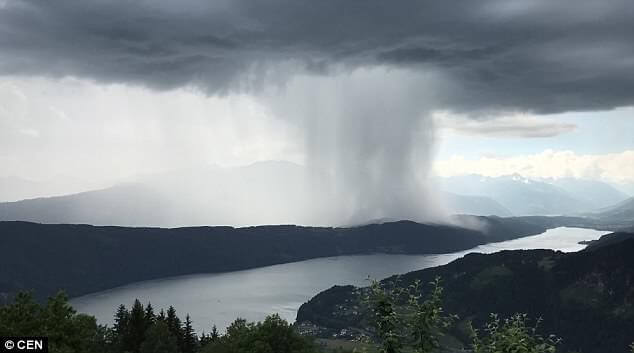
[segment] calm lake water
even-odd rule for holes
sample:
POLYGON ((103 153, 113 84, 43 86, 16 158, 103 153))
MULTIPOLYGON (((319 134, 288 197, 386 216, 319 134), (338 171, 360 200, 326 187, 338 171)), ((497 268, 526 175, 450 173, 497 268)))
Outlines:
POLYGON ((609 232, 586 229, 561 227, 549 230, 542 234, 509 241, 487 244, 465 251, 447 254, 425 255, 388 255, 382 254, 329 257, 233 272, 182 276, 136 283, 71 299, 71 303, 78 311, 95 315, 100 323, 111 325, 114 312, 120 304, 131 305, 135 298, 139 298, 144 305, 149 301, 154 307, 156 312, 171 305, 175 307, 180 317, 184 318, 186 313, 190 313, 196 332, 209 331, 213 323, 222 331, 238 316, 251 321, 263 320, 267 314, 278 313, 290 322, 294 321, 299 306, 316 294, 335 285, 367 285, 368 276, 379 279, 393 275, 445 264, 472 252, 490 253, 502 250, 525 249, 552 249, 567 252, 577 251, 586 247, 577 243, 583 240, 594 240, 609 232))

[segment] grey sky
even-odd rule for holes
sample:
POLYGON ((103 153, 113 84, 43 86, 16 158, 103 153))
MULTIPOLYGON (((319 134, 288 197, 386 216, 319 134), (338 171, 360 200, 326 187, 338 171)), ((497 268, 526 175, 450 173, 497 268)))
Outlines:
POLYGON ((495 0, 466 2, 454 0, 442 1, 325 1, 281 0, 257 2, 243 0, 129 1, 116 0, 60 1, 21 0, 4 2, 0 15, 0 71, 6 74, 42 75, 56 77, 70 75, 110 82, 132 83, 163 89, 193 84, 211 93, 256 89, 264 82, 280 80, 298 71, 324 73, 336 69, 378 65, 403 66, 421 70, 441 70, 450 82, 451 93, 436 104, 453 109, 515 109, 555 112, 570 110, 605 109, 632 104, 634 97, 634 3, 627 0, 596 1, 582 0, 547 1, 495 0))

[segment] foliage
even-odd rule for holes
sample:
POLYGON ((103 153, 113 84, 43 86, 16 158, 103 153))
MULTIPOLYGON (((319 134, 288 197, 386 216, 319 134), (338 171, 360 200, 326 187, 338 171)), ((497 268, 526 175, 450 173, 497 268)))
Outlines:
POLYGON ((170 333, 166 323, 161 321, 160 321, 150 326, 146 333, 146 337, 140 348, 140 353, 178 353, 178 348, 176 338, 170 333))
MULTIPOLYGON (((634 339, 634 306, 630 305, 634 296, 634 288, 631 284, 631 278, 634 271, 634 239, 573 253, 565 253, 548 250, 530 250, 504 251, 491 254, 469 254, 446 265, 413 272, 400 276, 397 285, 404 288, 418 280, 424 285, 440 275, 443 280, 443 307, 446 312, 457 315, 462 319, 447 333, 451 335, 440 340, 446 347, 471 344, 466 321, 471 320, 476 328, 483 329, 491 313, 498 313, 501 319, 508 318, 518 312, 524 313, 533 319, 541 317, 545 320, 538 327, 543 334, 554 333, 563 338, 557 349, 562 352, 617 353, 630 352, 629 346, 634 339)), ((301 324, 308 323, 320 328, 314 332, 322 338, 335 335, 345 328, 353 336, 361 337, 366 329, 371 327, 371 313, 360 306, 368 290, 350 286, 336 286, 318 294, 300 307, 296 320, 301 324)))
POLYGON ((381 353, 398 353, 402 346, 401 321, 396 311, 396 302, 398 299, 398 294, 388 288, 383 287, 380 282, 373 280, 370 288, 370 292, 366 300, 372 313, 372 323, 376 331, 376 335, 381 344, 381 353))
POLYGON ((556 352, 556 347, 560 339, 553 335, 546 337, 546 338, 536 333, 541 319, 536 320, 535 326, 528 326, 528 317, 524 314, 516 314, 502 321, 498 317, 496 314, 491 314, 491 319, 486 325, 484 329, 485 333, 483 337, 479 336, 477 330, 472 328, 473 346, 474 353, 552 353, 556 352))
POLYGON ((208 334, 202 333, 199 341, 201 346, 204 346, 210 343, 212 343, 219 339, 220 335, 215 324, 214 326, 213 324, 211 332, 208 334))
POLYGON ((225 335, 220 335, 216 327, 212 327, 210 334, 198 337, 194 331, 192 322, 188 314, 183 323, 171 305, 166 312, 162 310, 156 315, 150 303, 144 307, 139 300, 135 300, 130 310, 121 304, 115 312, 113 328, 98 326, 94 317, 77 313, 68 303, 68 298, 62 293, 49 299, 46 305, 39 305, 30 293, 19 293, 11 304, 0 306, 0 331, 3 335, 12 336, 30 335, 35 336, 45 336, 49 338, 49 352, 56 353, 190 353, 204 352, 223 353, 314 353, 319 351, 312 340, 299 335, 291 325, 277 315, 268 316, 262 323, 248 323, 242 319, 237 319, 227 330, 225 335))
POLYGON ((442 334, 442 330, 447 329, 453 322, 457 318, 453 315, 445 315, 442 305, 442 298, 443 288, 440 284, 440 278, 438 277, 431 283, 432 290, 427 299, 421 302, 422 296, 421 282, 417 280, 410 286, 408 303, 413 313, 411 324, 412 333, 414 341, 413 344, 416 348, 418 352, 428 352, 439 346, 438 336, 442 334))
POLYGON ((183 328, 183 353, 194 353, 197 347, 198 341, 192 326, 192 322, 188 313, 186 316, 185 324, 183 328))
MULTIPOLYGON (((440 347, 439 338, 453 323, 457 317, 445 314, 442 304, 443 298, 443 288, 440 282, 440 278, 436 277, 431 283, 431 291, 424 297, 420 281, 414 281, 409 287, 399 287, 396 282, 382 283, 374 280, 369 288, 369 293, 365 300, 369 307, 376 336, 380 344, 380 353, 396 353, 407 350, 422 353, 431 352, 440 347)), ((502 321, 493 313, 491 319, 484 329, 484 335, 480 336, 477 330, 471 328, 473 353, 555 353, 560 339, 552 335, 545 338, 538 333, 538 328, 541 318, 532 326, 527 325, 529 321, 526 314, 516 314, 502 321)))
POLYGON ((45 305, 41 305, 36 302, 31 294, 22 292, 17 295, 13 303, 0 307, 0 332, 5 336, 45 336, 49 338, 49 351, 54 352, 72 353, 95 352, 101 351, 96 347, 105 341, 105 331, 103 327, 98 327, 94 317, 76 313, 74 309, 69 305, 65 294, 61 292, 50 298, 45 305))
MULTIPOLYGON (((12 304, 0 306, 0 332, 9 336, 29 335, 49 337, 49 350, 53 353, 78 353, 82 352, 103 353, 314 353, 320 351, 312 339, 301 336, 297 331, 277 314, 269 316, 262 322, 250 323, 243 319, 237 319, 227 329, 223 336, 214 325, 209 334, 196 335, 189 314, 183 323, 172 306, 156 315, 150 303, 144 307, 137 299, 129 310, 122 304, 116 309, 113 328, 98 326, 94 317, 76 313, 62 292, 49 299, 45 305, 39 305, 29 293, 19 293, 12 304)), ((438 277, 430 283, 432 289, 424 296, 419 280, 407 287, 400 287, 393 283, 372 281, 365 302, 372 315, 372 322, 382 353, 417 352, 422 353, 431 352, 440 347, 439 338, 453 323, 456 317, 445 313, 443 309, 443 289, 438 277)), ((493 313, 490 320, 481 331, 471 328, 473 353, 555 353, 560 339, 554 336, 543 337, 538 332, 540 318, 531 326, 526 314, 516 314, 503 320, 493 313)), ((634 342, 629 348, 634 352, 634 342)))
POLYGON ((236 319, 227 329, 225 335, 213 338, 202 348, 201 353, 310 353, 317 352, 317 349, 313 342, 307 338, 300 336, 286 321, 282 319, 276 314, 266 317, 263 322, 255 323, 248 323, 243 319, 236 319))
POLYGON ((420 281, 416 281, 405 289, 397 287, 394 282, 383 285, 377 281, 373 281, 369 288, 369 293, 365 301, 371 310, 372 323, 376 331, 376 335, 381 345, 381 353, 396 353, 406 346, 418 352, 430 352, 439 346, 438 337, 442 335, 442 331, 448 328, 454 320, 455 316, 445 314, 442 305, 442 297, 443 289, 440 283, 441 279, 437 278, 429 284, 433 287, 427 297, 423 297, 420 281))

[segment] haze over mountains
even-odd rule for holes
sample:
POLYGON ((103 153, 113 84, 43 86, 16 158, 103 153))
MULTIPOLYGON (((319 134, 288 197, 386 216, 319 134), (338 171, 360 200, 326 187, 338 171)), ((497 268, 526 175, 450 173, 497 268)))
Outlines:
MULTIPOLYGON (((158 175, 143 176, 137 180, 103 189, 58 197, 43 198, 0 204, 0 220, 23 220, 47 223, 84 223, 102 225, 156 226, 217 225, 300 224, 314 224, 317 219, 329 217, 327 208, 316 205, 317 200, 313 199, 304 168, 291 163, 279 162, 256 163, 248 167, 225 169, 211 167, 202 169, 177 171, 158 175), (309 207, 314 210, 324 210, 323 213, 307 211, 309 207)), ((323 199, 329 195, 321 195, 323 199)))
POLYGON ((88 182, 80 179, 67 176, 59 175, 44 181, 38 181, 11 176, 0 177, 0 202, 9 202, 42 197, 59 196, 102 188, 108 185, 103 183, 88 182))
POLYGON ((597 212, 586 215, 591 218, 603 219, 607 221, 618 221, 625 220, 629 219, 634 221, 634 197, 631 197, 615 205, 608 207, 602 209, 597 212))
MULTIPOLYGON (((210 167, 202 169, 177 171, 140 177, 132 181, 101 189, 66 195, 0 203, 0 220, 17 220, 47 223, 83 223, 99 225, 144 226, 232 225, 283 224, 325 225, 350 225, 339 215, 345 213, 336 189, 313 187, 321 176, 309 173, 307 169, 297 164, 273 161, 256 163, 245 167, 228 168, 210 167)), ((605 183, 578 179, 532 180, 515 175, 496 178, 468 175, 436 179, 442 190, 436 193, 434 206, 449 214, 493 215, 503 216, 544 215, 579 215, 605 211, 628 198, 626 194, 605 183)), ((20 179, 11 179, 0 192, 0 200, 14 200, 21 192, 23 197, 32 198, 40 192, 47 196, 45 188, 30 187, 25 181, 22 188, 11 185, 20 185, 20 179)))
POLYGON ((515 215, 567 215, 594 211, 604 207, 612 206, 628 198, 628 195, 604 182, 569 178, 536 180, 527 178, 515 174, 510 176, 492 177, 487 177, 476 175, 469 175, 444 178, 439 180, 444 189, 458 194, 470 196, 485 196, 494 199, 515 215))

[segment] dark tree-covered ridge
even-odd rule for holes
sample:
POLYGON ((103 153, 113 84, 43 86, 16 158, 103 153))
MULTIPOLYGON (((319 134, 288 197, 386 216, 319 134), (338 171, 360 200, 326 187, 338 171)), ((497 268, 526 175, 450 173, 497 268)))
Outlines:
POLYGON ((40 300, 63 289, 72 297, 139 281, 189 274, 231 271, 329 256, 376 253, 409 254, 444 253, 468 249, 481 244, 541 233, 547 227, 517 219, 491 218, 479 217, 478 221, 487 224, 486 233, 447 225, 429 225, 403 221, 346 228, 308 227, 286 225, 237 228, 228 227, 148 228, 114 227, 82 225, 50 225, 22 222, 0 222, 0 248, 4 250, 0 260, 0 301, 22 290, 34 290, 40 300))
MULTIPOLYGON (((631 343, 634 330, 634 246, 634 240, 620 233, 620 242, 613 242, 616 236, 605 236, 605 244, 575 253, 565 253, 549 250, 527 250, 503 251, 492 254, 471 254, 446 265, 412 272, 399 276, 395 284, 399 287, 406 287, 417 281, 427 283, 441 276, 445 288, 444 307, 448 313, 456 314, 464 321, 472 320, 480 328, 489 318, 490 313, 498 313, 503 317, 509 317, 518 312, 525 313, 534 318, 543 318, 542 327, 545 332, 553 332, 562 338, 561 346, 564 352, 573 351, 595 353, 620 353, 631 343)), ((328 338, 344 329, 348 332, 363 332, 369 325, 369 315, 360 310, 363 294, 368 290, 349 286, 336 286, 317 295, 299 308, 296 322, 328 338)), ((467 343, 471 339, 462 332, 452 332, 467 343)), ((389 278, 384 282, 394 282, 397 278, 389 278)))

